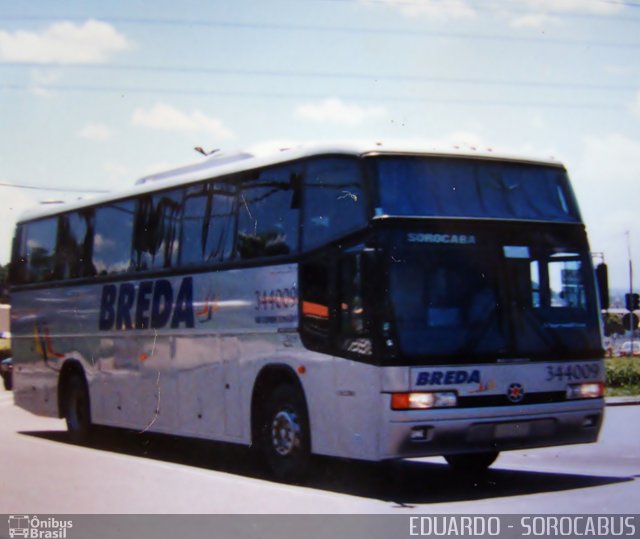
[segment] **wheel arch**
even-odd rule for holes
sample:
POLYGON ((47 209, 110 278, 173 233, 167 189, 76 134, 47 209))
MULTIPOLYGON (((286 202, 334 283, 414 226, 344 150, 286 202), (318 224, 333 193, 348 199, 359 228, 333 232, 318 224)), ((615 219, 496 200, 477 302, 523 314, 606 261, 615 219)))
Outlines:
POLYGON ((63 365, 59 375, 58 390, 57 400, 58 406, 58 417, 63 418, 65 411, 65 403, 68 395, 69 383, 73 376, 76 376, 80 378, 88 389, 87 379, 84 369, 79 361, 75 359, 69 359, 63 365))
POLYGON ((251 399, 250 417, 251 433, 251 446, 255 445, 260 438, 260 431, 262 420, 262 415, 265 411, 264 406, 271 392, 280 385, 290 385, 294 387, 299 391, 304 403, 307 413, 307 418, 309 417, 307 400, 303 386, 297 374, 291 366, 284 364, 270 364, 263 367, 256 377, 253 388, 251 399))

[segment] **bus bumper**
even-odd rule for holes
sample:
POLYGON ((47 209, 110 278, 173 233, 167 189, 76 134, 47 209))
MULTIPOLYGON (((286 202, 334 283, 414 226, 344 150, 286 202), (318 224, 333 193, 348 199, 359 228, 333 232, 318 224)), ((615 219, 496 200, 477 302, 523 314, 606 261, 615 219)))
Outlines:
POLYGON ((589 443, 597 441, 604 414, 604 399, 592 399, 560 403, 466 409, 457 408, 420 411, 395 412, 388 409, 380 443, 381 459, 442 455, 451 454, 510 450, 570 444, 589 443))

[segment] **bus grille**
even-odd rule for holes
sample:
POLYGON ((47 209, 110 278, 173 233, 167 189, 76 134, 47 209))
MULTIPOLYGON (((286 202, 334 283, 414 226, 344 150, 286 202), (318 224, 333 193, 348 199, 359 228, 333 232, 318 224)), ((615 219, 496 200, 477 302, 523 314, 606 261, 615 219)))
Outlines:
MULTIPOLYGON (((474 396, 458 397, 458 408, 494 407, 497 406, 514 406, 515 404, 511 402, 506 395, 474 396)), ((524 397, 517 405, 539 404, 544 404, 562 402, 566 401, 566 393, 563 391, 557 392, 542 392, 525 394, 524 397)))

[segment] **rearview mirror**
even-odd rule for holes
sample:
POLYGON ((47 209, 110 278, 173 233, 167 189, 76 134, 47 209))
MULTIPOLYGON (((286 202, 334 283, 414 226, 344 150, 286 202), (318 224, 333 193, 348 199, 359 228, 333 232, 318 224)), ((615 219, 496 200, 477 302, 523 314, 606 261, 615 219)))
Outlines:
POLYGON ((608 269, 606 263, 601 263, 596 267, 595 272, 597 285, 601 308, 606 310, 610 307, 609 298, 608 273, 608 269))

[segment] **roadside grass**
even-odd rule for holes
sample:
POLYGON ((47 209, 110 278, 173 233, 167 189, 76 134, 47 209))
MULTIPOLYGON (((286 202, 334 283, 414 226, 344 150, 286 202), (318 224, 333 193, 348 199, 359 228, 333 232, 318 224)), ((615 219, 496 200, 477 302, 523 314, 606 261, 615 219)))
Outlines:
POLYGON ((617 387, 607 387, 606 394, 607 397, 640 396, 640 385, 629 385, 631 386, 617 387))
POLYGON ((607 387, 607 396, 635 396, 640 395, 640 358, 626 357, 618 357, 616 358, 606 358, 605 364, 607 387))

